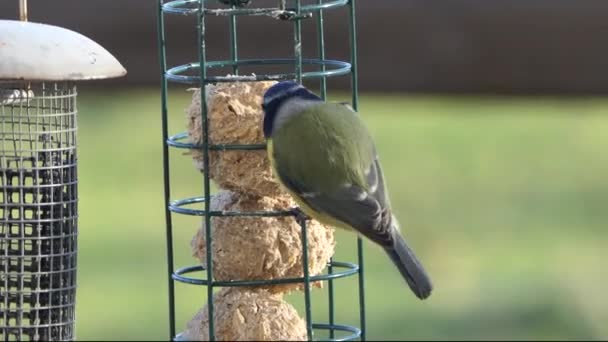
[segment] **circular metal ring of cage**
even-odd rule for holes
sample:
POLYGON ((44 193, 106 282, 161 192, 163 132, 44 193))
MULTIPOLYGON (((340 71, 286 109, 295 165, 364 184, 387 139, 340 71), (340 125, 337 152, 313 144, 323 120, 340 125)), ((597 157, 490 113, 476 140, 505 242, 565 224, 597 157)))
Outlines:
MULTIPOLYGON (((255 286, 262 286, 284 284, 305 283, 305 277, 274 279, 252 280, 215 281, 210 281, 207 279, 200 279, 183 276, 187 274, 206 270, 203 265, 197 265, 195 266, 189 266, 176 270, 172 275, 173 279, 180 282, 193 285, 207 285, 222 287, 255 286)), ((312 276, 309 277, 309 281, 312 282, 332 280, 351 276, 357 274, 359 270, 359 266, 352 263, 332 261, 331 266, 335 268, 341 268, 346 270, 328 274, 324 274, 312 276)))
MULTIPOLYGON (((247 145, 243 144, 209 144, 209 150, 221 151, 236 150, 266 150, 266 144, 251 144, 247 145)), ((203 149, 203 145, 199 145, 191 143, 180 142, 188 137, 187 132, 183 132, 172 136, 167 139, 167 144, 172 147, 184 149, 203 149)))
MULTIPOLYGON (((328 339, 323 341, 350 341, 355 340, 361 336, 361 330, 353 326, 348 325, 336 324, 312 323, 312 328, 316 330, 331 330, 335 332, 341 332, 352 333, 346 336, 340 337, 336 337, 332 339, 328 339)), ((186 341, 185 337, 183 337, 183 332, 174 337, 173 341, 186 341)))
MULTIPOLYGON (((332 69, 316 71, 302 72, 302 79, 310 78, 331 77, 345 75, 350 73, 352 68, 350 63, 342 61, 334 60, 302 59, 302 65, 316 65, 324 67, 335 67, 332 69)), ((296 65, 296 60, 292 58, 284 59, 250 59, 234 61, 227 60, 215 61, 207 62, 208 68, 234 67, 245 66, 258 66, 262 65, 266 66, 279 65, 296 65)), ((296 79, 295 73, 280 73, 278 74, 242 75, 222 76, 211 76, 206 78, 204 82, 231 82, 264 81, 275 80, 275 81, 296 79)), ((199 70, 199 63, 189 63, 174 67, 166 71, 166 79, 173 82, 191 85, 200 85, 200 76, 196 75, 183 75, 194 70, 199 70)))
MULTIPOLYGON (((188 208, 184 208, 184 206, 203 203, 205 202, 205 197, 201 196, 197 197, 193 197, 172 201, 169 206, 170 211, 181 214, 195 216, 205 216, 207 211, 188 208)), ((294 212, 289 210, 283 211, 252 211, 248 212, 226 211, 209 211, 209 216, 232 217, 244 217, 248 216, 255 217, 270 217, 291 216, 295 216, 294 212)))
MULTIPOLYGON (((286 14, 295 13, 295 9, 290 8, 282 9, 277 7, 271 8, 245 8, 241 7, 237 8, 204 9, 204 14, 207 15, 223 16, 236 15, 264 15, 274 17, 278 17, 282 14, 286 14)), ((209 0, 173 0, 162 5, 163 13, 185 15, 193 15, 198 13, 200 1, 206 2, 209 0)), ((300 13, 308 13, 342 7, 348 5, 350 0, 330 0, 320 4, 301 5, 300 13)))
POLYGON ((313 323, 311 328, 318 330, 330 330, 334 331, 348 332, 352 334, 345 336, 326 340, 329 341, 351 341, 356 339, 361 336, 361 330, 356 327, 348 325, 336 324, 329 324, 313 323))

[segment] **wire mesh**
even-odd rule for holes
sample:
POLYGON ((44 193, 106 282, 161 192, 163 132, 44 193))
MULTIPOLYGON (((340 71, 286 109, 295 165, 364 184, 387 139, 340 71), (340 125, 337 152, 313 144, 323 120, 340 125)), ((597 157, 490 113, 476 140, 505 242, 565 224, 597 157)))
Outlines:
POLYGON ((307 334, 308 340, 313 340, 314 330, 326 330, 330 340, 365 340, 365 304, 362 239, 357 238, 357 263, 341 262, 331 259, 327 266, 327 273, 313 276, 309 275, 308 258, 307 223, 295 210, 248 212, 211 211, 210 176, 203 172, 202 195, 176 200, 171 199, 169 148, 188 149, 198 148, 203 152, 203 170, 209 170, 209 151, 216 151, 265 149, 266 145, 210 144, 208 138, 207 100, 204 91, 201 91, 202 144, 198 145, 184 142, 188 133, 168 134, 168 82, 193 85, 203 90, 208 83, 273 80, 294 80, 301 82, 305 79, 319 79, 321 97, 325 99, 327 95, 327 77, 351 76, 352 107, 357 110, 358 106, 356 40, 355 0, 316 0, 305 3, 301 0, 276 0, 277 7, 255 8, 256 0, 158 0, 158 38, 161 73, 161 111, 163 146, 163 159, 168 275, 169 315, 170 339, 179 340, 181 335, 176 335, 175 308, 175 281, 193 285, 206 285, 209 332, 209 340, 215 340, 213 288, 228 286, 252 286, 291 283, 303 283, 307 334), (215 216, 293 216, 301 226, 303 261, 303 276, 289 279, 213 281, 211 218, 215 216), (239 59, 238 54, 237 20, 238 16, 268 16, 293 25, 293 55, 286 58, 252 59, 239 59), (173 225, 172 214, 202 216, 205 224, 206 264, 175 269, 173 249, 173 225), (168 68, 164 19, 165 14, 191 15, 196 18, 198 37, 198 61, 168 68), (324 33, 324 11, 341 9, 347 7, 349 19, 349 37, 351 49, 351 61, 344 61, 326 59, 324 33), (337 324, 334 297, 334 281, 354 275, 358 275, 360 327, 337 324), (228 31, 230 35, 230 60, 208 60, 205 41, 206 16, 224 16, 228 18, 228 31), (328 323, 313 323, 311 303, 311 282, 328 281, 328 323), (302 21, 316 16, 318 59, 303 59, 302 21), (241 66, 289 66, 290 71, 269 74, 260 72, 244 75, 238 74, 241 66), (227 67, 232 67, 233 76, 213 76, 208 74, 208 69, 227 67), (303 66, 315 66, 317 70, 305 72, 303 66), (194 204, 202 204, 203 209, 188 208, 194 204), (200 272, 206 273, 195 278, 188 275, 200 272), (336 337, 336 332, 342 332, 341 337, 336 337))
POLYGON ((77 248, 77 182, 76 151, 76 88, 72 82, 30 84, 28 83, 0 83, 0 339, 25 341, 52 340, 72 340, 74 336, 77 248))

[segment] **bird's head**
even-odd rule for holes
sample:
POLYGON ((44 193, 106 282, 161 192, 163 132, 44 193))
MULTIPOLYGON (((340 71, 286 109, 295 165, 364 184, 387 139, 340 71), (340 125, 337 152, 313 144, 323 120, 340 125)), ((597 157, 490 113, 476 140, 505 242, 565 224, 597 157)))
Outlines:
POLYGON ((311 92, 302 85, 293 81, 282 81, 272 86, 266 91, 264 95, 262 107, 264 111, 264 136, 267 138, 271 136, 275 120, 282 105, 288 100, 321 100, 318 96, 311 92))

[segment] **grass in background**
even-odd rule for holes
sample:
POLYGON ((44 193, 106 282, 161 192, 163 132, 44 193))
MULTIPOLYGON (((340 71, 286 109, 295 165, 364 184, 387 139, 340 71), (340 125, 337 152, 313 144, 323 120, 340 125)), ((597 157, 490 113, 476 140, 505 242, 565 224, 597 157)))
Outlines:
MULTIPOLYGON (((395 209, 405 235, 433 278, 436 292, 425 302, 417 301, 381 250, 366 241, 366 274, 368 339, 608 339, 608 296, 604 290, 607 282, 608 204, 608 101, 595 99, 573 100, 363 95, 360 110, 375 137, 395 209)), ((168 336, 168 317, 159 90, 94 91, 82 90, 79 100, 79 257, 76 334, 79 340, 165 340, 168 336)), ((180 149, 171 151, 172 199, 202 194, 202 176, 180 149)), ((200 225, 200 218, 174 215, 176 267, 194 265, 189 242, 200 225)), ((178 330, 206 303, 205 288, 176 283, 178 330)), ((358 324, 356 277, 336 281, 338 323, 358 324)), ((172 90, 170 98, 171 134, 185 130, 185 110, 191 98, 185 90, 172 90)), ((356 261, 354 235, 339 231, 337 260, 356 261)), ((325 290, 313 290, 315 319, 320 322, 326 318, 325 290)), ((289 299, 303 315, 301 295, 290 295, 289 299)))

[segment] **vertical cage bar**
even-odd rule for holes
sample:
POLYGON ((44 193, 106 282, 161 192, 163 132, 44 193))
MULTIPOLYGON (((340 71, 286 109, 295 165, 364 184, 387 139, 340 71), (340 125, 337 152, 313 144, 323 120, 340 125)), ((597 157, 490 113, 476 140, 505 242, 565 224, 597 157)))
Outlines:
POLYGON ((349 0, 349 14, 350 18, 349 23, 350 36, 351 52, 351 77, 352 99, 352 105, 354 110, 358 111, 359 104, 358 93, 358 68, 357 45, 356 22, 356 13, 355 4, 356 0, 349 0))
MULTIPOLYGON (((324 14, 323 10, 319 10, 317 18, 317 32, 319 60, 325 60, 325 48, 324 25, 324 14)), ((320 77, 320 94, 322 99, 326 101, 327 93, 327 81, 326 76, 320 77)), ((321 66, 321 71, 326 71, 326 67, 323 63, 321 66)), ((323 5, 323 0, 317 0, 318 5, 323 5)))
POLYGON ((201 99, 201 116, 203 155, 204 179, 204 209, 206 214, 204 215, 206 244, 206 265, 207 275, 209 282, 207 289, 208 314, 209 320, 209 341, 215 341, 215 331, 213 293, 214 282, 213 280, 212 243, 210 209, 210 188, 209 165, 208 112, 206 95, 207 71, 205 33, 205 1, 199 1, 198 23, 198 27, 199 68, 200 84, 201 89, 200 93, 201 99))
POLYGON ((170 179, 169 156, 169 147, 167 143, 168 135, 168 122, 167 87, 166 72, 167 68, 166 59, 166 49, 164 27, 164 15, 162 10, 163 0, 158 0, 158 9, 157 16, 159 56, 161 75, 161 116, 163 156, 163 172, 165 219, 166 229, 167 267, 168 286, 169 324, 170 340, 174 337, 176 332, 175 321, 174 283, 172 277, 174 271, 173 250, 173 235, 171 210, 169 210, 170 200, 170 179))
POLYGON ((311 298, 310 279, 308 263, 308 249, 307 228, 306 219, 301 219, 300 221, 302 236, 302 244, 303 248, 302 252, 303 264, 304 291, 305 299, 305 311, 306 319, 307 339, 312 342, 312 317, 311 298))
POLYGON ((50 86, 44 83, 0 83, 0 270, 0 340, 74 340, 78 220, 77 162, 76 137, 77 123, 76 88, 72 82, 54 83, 50 86))
MULTIPOLYGON (((335 334, 333 327, 335 323, 334 290, 334 282, 331 278, 328 282, 328 319, 330 327, 329 332, 329 338, 334 340, 335 334)), ((319 60, 324 60, 326 55, 325 50, 324 23, 324 14, 323 10, 319 10, 317 17, 317 34, 318 46, 319 60)), ((324 75, 320 80, 320 95, 324 102, 327 98, 327 80, 324 75)), ((329 260, 328 270, 328 274, 333 274, 333 257, 329 260)), ((317 4, 321 5, 323 4, 323 0, 317 0, 317 4)), ((322 72, 326 70, 324 63, 321 67, 322 72)))
MULTIPOLYGON (((237 22, 236 15, 230 15, 229 32, 230 30, 230 52, 231 60, 233 64, 233 73, 237 76, 239 72, 238 69, 239 69, 236 63, 238 60, 238 53, 237 30, 237 22)), ((235 9, 237 5, 233 5, 232 8, 235 9)))
POLYGON ((301 0, 295 0, 295 9, 298 18, 294 19, 294 45, 295 63, 295 67, 296 81, 301 84, 302 81, 302 41, 301 43, 302 35, 302 23, 300 19, 301 11, 301 0))
POLYGON ((365 288, 364 283, 364 278, 363 255, 363 243, 362 239, 358 236, 357 241, 358 260, 359 266, 359 303, 360 321, 361 337, 361 341, 366 341, 366 323, 365 300, 365 296, 364 292, 365 288))
MULTIPOLYGON (((311 298, 311 294, 309 270, 307 227, 305 218, 300 220, 302 239, 302 248, 304 289, 305 311, 306 319, 307 339, 312 342, 312 319, 311 298)), ((302 80, 302 33, 301 10, 301 0, 295 0, 295 9, 297 17, 294 21, 294 41, 295 67, 296 81, 301 84, 302 80)))
MULTIPOLYGON (((356 25, 356 0, 350 0, 349 5, 349 14, 350 18, 349 22, 351 53, 351 76, 352 98, 352 103, 354 111, 358 111, 359 104, 358 91, 358 60, 356 25)), ((361 237, 357 237, 357 249, 359 269, 359 304, 360 318, 361 340, 366 341, 366 323, 365 300, 364 260, 363 243, 361 237)))

